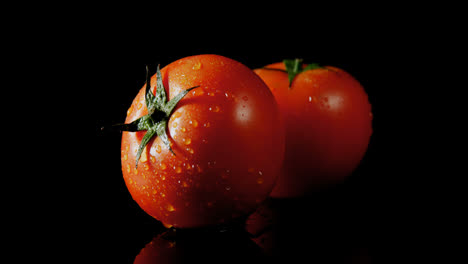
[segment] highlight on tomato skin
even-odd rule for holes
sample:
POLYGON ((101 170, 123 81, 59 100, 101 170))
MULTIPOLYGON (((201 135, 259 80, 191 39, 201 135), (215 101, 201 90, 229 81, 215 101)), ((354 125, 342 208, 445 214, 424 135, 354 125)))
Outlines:
POLYGON ((295 61, 298 70, 292 74, 283 62, 276 63, 254 70, 259 77, 266 83, 274 95, 279 107, 285 125, 286 141, 285 159, 281 174, 275 187, 271 194, 272 197, 299 197, 337 183, 343 182, 357 167, 366 153, 372 132, 372 122, 373 116, 367 94, 362 86, 355 78, 345 71, 336 67, 328 66, 323 67, 316 65, 310 67, 299 61, 295 61))
POLYGON ((152 97, 146 93, 146 85, 142 87, 128 109, 125 123, 129 124, 148 114, 146 99, 158 97, 157 87, 163 87, 167 95, 166 101, 170 101, 187 89, 196 87, 183 96, 167 117, 156 120, 160 116, 149 114, 151 118, 143 118, 145 123, 136 125, 132 128, 157 126, 161 122, 167 127, 163 130, 153 130, 154 135, 141 150, 139 161, 137 157, 142 142, 148 139, 147 130, 133 132, 127 131, 122 132, 121 159, 123 176, 127 187, 132 197, 144 211, 163 223, 166 227, 193 228, 225 223, 254 211, 257 206, 268 197, 277 179, 284 156, 284 129, 281 123, 278 107, 273 95, 264 82, 250 69, 237 61, 218 55, 198 55, 180 59, 160 69, 161 81, 154 75, 150 79, 152 97), (164 131, 167 136, 167 142, 162 136, 164 131))

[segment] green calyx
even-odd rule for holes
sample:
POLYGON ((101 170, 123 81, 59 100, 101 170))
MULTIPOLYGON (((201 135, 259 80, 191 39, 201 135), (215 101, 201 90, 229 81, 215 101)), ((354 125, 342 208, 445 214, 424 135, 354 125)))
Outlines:
POLYGON ((283 64, 284 63, 286 68, 286 72, 288 73, 289 84, 289 88, 291 88, 291 85, 293 80, 297 74, 310 70, 322 68, 324 68, 317 63, 312 63, 307 66, 303 68, 302 65, 303 59, 299 59, 298 58, 294 59, 290 59, 292 60, 287 59, 283 60, 283 64))
POLYGON ((146 67, 146 85, 145 102, 148 112, 148 114, 128 124, 117 124, 112 127, 117 127, 122 131, 136 132, 137 131, 147 131, 140 144, 137 152, 135 168, 137 168, 140 157, 144 149, 149 142, 155 135, 160 137, 168 149, 175 155, 171 147, 166 131, 169 119, 177 103, 189 92, 200 86, 195 86, 187 89, 181 92, 171 100, 167 102, 167 97, 161 74, 159 65, 158 64, 156 74, 157 78, 156 89, 156 94, 151 93, 151 76, 149 73, 148 67, 146 67))

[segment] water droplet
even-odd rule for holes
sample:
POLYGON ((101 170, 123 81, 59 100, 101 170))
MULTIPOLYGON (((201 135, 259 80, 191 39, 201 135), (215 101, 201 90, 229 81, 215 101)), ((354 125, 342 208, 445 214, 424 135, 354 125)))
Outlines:
POLYGON ((208 122, 204 124, 204 127, 208 127, 206 128, 210 127, 210 123, 208 122))
POLYGON ((201 62, 197 62, 197 64, 196 62, 192 68, 194 70, 198 70, 202 68, 202 63, 201 62))
POLYGON ((142 105, 141 101, 140 103, 137 104, 137 108, 138 110, 141 109, 142 105))
POLYGON ((168 167, 163 163, 161 163, 160 166, 161 169, 164 170, 168 167))
POLYGON ((186 128, 184 127, 182 127, 181 130, 182 132, 186 132, 186 128))
POLYGON ((260 170, 259 173, 258 171, 259 175, 263 175, 263 174, 260 170))
POLYGON ((189 123, 194 127, 198 127, 198 121, 196 120, 190 120, 189 123))
POLYGON ((175 167, 174 165, 175 172, 177 173, 181 173, 182 172, 182 168, 179 166, 175 167))
POLYGON ((161 149, 162 150, 160 145, 157 145, 156 147, 156 151, 157 153, 161 153, 161 149))
POLYGON ((194 150, 192 148, 188 148, 186 149, 189 153, 194 154, 194 150))
POLYGON ((229 96, 227 92, 225 94, 226 98, 230 97, 229 96))
POLYGON ((313 101, 312 100, 312 97, 310 95, 309 97, 309 102, 313 101))
POLYGON ((230 192, 231 188, 230 186, 226 186, 225 188, 228 192, 229 190, 230 192))
POLYGON ((131 168, 129 164, 127 164, 127 173, 130 173, 131 172, 131 168))
POLYGON ((214 112, 219 112, 220 111, 220 107, 218 106, 214 106, 213 111, 214 112))
POLYGON ((133 103, 127 111, 127 115, 130 115, 133 111, 133 103))
POLYGON ((243 96, 242 98, 244 101, 248 101, 248 97, 247 96, 243 96))
POLYGON ((146 162, 147 160, 147 154, 146 147, 145 147, 142 152, 140 159, 140 162, 146 162))
POLYGON ((171 212, 175 211, 175 208, 172 206, 174 205, 168 204, 166 208, 167 210, 167 211, 171 212))
POLYGON ((183 180, 182 185, 185 189, 186 188, 190 185, 186 184, 188 183, 184 181, 183 180))
POLYGON ((192 94, 195 96, 200 96, 204 94, 204 93, 203 89, 196 89, 192 91, 192 94))
POLYGON ((175 112, 173 115, 174 118, 178 118, 182 115, 181 112, 175 112))
POLYGON ((150 160, 153 164, 156 160, 154 156, 150 156, 150 160))
POLYGON ((126 161, 128 159, 128 155, 126 154, 125 153, 123 159, 126 161))
POLYGON ((178 123, 177 122, 173 122, 172 127, 175 128, 177 127, 178 123))

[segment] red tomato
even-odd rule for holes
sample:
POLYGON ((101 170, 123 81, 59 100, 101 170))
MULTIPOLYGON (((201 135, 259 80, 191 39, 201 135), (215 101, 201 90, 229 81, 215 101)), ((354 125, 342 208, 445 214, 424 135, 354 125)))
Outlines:
MULTIPOLYGON (((284 132, 274 97, 263 81, 251 70, 237 61, 217 55, 201 55, 183 58, 168 65, 161 70, 162 80, 169 100, 187 88, 198 86, 181 99, 169 118, 167 133, 173 153, 168 148, 159 137, 153 137, 142 152, 137 168, 135 167, 137 150, 146 131, 123 132, 121 150, 122 171, 127 186, 133 198, 143 210, 166 225, 183 228, 204 226, 221 223, 252 212, 270 193, 279 174, 280 167, 284 156, 284 132)), ((143 87, 128 110, 125 123, 129 123, 147 114, 145 102, 145 87, 143 87)), ((152 90, 155 94, 156 75, 152 77, 152 90)))
POLYGON ((284 63, 276 63, 254 71, 265 81, 273 93, 277 101, 284 120, 286 133, 286 149, 284 167, 271 196, 276 197, 297 197, 322 187, 342 181, 357 167, 366 152, 372 131, 372 114, 368 96, 359 82, 346 72, 335 67, 326 67, 303 71, 295 76, 290 86, 284 63))

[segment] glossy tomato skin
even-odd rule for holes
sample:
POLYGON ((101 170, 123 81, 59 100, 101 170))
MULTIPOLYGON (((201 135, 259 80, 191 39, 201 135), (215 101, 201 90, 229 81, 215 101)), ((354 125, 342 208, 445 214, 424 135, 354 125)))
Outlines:
MULTIPOLYGON (((169 100, 185 89, 199 85, 201 86, 191 91, 179 102, 169 120, 167 133, 176 156, 172 154, 159 138, 153 138, 143 151, 137 170, 135 166, 136 152, 143 136, 147 132, 123 132, 121 150, 122 171, 127 186, 133 198, 146 212, 166 225, 185 228, 198 227, 222 223, 249 213, 269 195, 279 174, 280 166, 284 156, 284 132, 277 106, 274 97, 266 85, 255 73, 239 62, 217 55, 200 55, 183 58, 170 64, 161 70, 163 81, 169 100)), ((134 100, 127 113, 126 124, 148 113, 144 99, 144 86, 134 100)), ((152 79, 153 93, 155 88, 156 75, 152 79)))
MULTIPOLYGON (((295 197, 304 195, 312 191, 343 181, 359 164, 367 149, 372 132, 372 113, 367 94, 361 84, 348 73, 335 67, 325 67, 300 73, 293 79, 290 89, 287 73, 279 71, 263 69, 254 70, 265 82, 269 86, 277 101, 284 120, 286 133, 286 149, 284 166, 280 177, 270 196, 277 197, 295 197)), ((274 63, 264 68, 285 69, 284 63, 274 63)))

